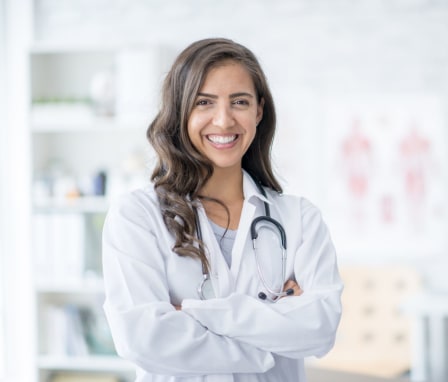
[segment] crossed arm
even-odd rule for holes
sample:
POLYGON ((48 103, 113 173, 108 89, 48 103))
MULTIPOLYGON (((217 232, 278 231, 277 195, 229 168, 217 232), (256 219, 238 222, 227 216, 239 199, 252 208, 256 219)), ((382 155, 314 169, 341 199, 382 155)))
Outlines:
MULTIPOLYGON (((281 297, 279 298, 283 298, 293 296, 300 296, 303 292, 299 285, 293 280, 287 280, 284 285, 283 290, 283 291, 287 291, 288 289, 292 289, 293 291, 293 293, 286 296, 281 297)), ((172 305, 174 306, 176 310, 180 310, 182 309, 181 305, 172 305)))

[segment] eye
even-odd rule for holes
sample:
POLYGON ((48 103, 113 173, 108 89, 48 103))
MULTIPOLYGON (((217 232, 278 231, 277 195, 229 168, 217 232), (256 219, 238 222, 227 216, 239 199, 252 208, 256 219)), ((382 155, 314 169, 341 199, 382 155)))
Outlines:
POLYGON ((200 99, 196 101, 195 105, 198 106, 205 106, 210 104, 211 102, 209 100, 205 99, 200 99))
POLYGON ((245 99, 238 99, 234 101, 233 104, 242 106, 246 106, 249 105, 249 101, 245 99))

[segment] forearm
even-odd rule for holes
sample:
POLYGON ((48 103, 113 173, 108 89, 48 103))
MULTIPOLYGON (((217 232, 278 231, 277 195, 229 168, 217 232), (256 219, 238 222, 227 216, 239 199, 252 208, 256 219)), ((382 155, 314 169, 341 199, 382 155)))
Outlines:
POLYGON ((266 371, 274 365, 273 357, 269 352, 241 342, 236 339, 219 335, 205 328, 187 314, 168 308, 168 304, 154 304, 146 306, 135 307, 126 311, 120 311, 105 303, 105 310, 111 329, 118 354, 134 363, 143 369, 156 374, 167 374, 181 376, 228 373, 257 373, 266 371))
POLYGON ((263 350, 290 357, 297 358, 314 355, 319 356, 324 354, 331 348, 340 316, 340 308, 339 299, 341 289, 335 286, 326 291, 309 293, 304 293, 299 297, 287 297, 274 304, 267 304, 246 295, 234 294, 227 298, 204 301, 187 300, 183 302, 182 307, 183 311, 191 316, 214 333, 231 338, 263 350))

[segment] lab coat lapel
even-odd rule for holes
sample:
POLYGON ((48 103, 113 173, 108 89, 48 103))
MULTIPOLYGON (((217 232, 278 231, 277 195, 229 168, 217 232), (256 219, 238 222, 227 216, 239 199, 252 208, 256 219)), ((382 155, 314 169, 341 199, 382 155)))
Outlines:
POLYGON ((237 233, 234 244, 232 252, 232 256, 231 271, 232 276, 235 281, 237 280, 237 276, 239 272, 243 256, 251 254, 245 252, 244 250, 250 234, 249 232, 251 223, 254 217, 255 217, 256 207, 254 204, 249 201, 245 200, 243 206, 242 214, 241 215, 237 233))
POLYGON ((219 246, 216 240, 204 209, 200 207, 199 212, 199 216, 200 226, 205 244, 208 257, 211 269, 210 271, 210 275, 215 293, 216 297, 224 297, 229 295, 232 289, 231 287, 233 284, 229 270, 229 269, 219 246))
POLYGON ((250 241, 250 227, 253 220, 256 216, 264 214, 263 201, 265 201, 270 204, 270 202, 261 194, 253 180, 249 174, 243 170, 243 182, 244 202, 237 233, 232 253, 232 258, 231 273, 236 284, 238 274, 239 274, 242 261, 244 256, 253 255, 252 248, 250 241))

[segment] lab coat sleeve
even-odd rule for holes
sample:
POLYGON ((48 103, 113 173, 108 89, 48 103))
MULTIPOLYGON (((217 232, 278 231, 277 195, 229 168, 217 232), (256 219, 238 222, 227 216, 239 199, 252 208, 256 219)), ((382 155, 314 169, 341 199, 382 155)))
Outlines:
POLYGON ((302 200, 302 219, 303 235, 295 253, 294 271, 296 280, 304 291, 301 296, 284 297, 275 304, 263 302, 252 296, 235 293, 225 298, 203 301, 183 300, 182 310, 187 313, 214 332, 274 353, 292 358, 301 358, 309 356, 322 356, 332 348, 341 313, 340 295, 342 291, 342 283, 338 274, 335 251, 328 231, 318 210, 306 200, 302 200))
POLYGON ((245 373, 263 372, 274 366, 274 359, 270 351, 260 350, 247 343, 243 343, 226 336, 221 336, 208 330, 195 319, 175 309, 170 302, 163 256, 158 249, 157 239, 151 228, 151 219, 148 209, 129 197, 122 200, 111 208, 106 219, 103 232, 103 267, 106 299, 104 307, 118 355, 129 360, 150 373, 177 376, 184 376, 240 372, 245 373))

